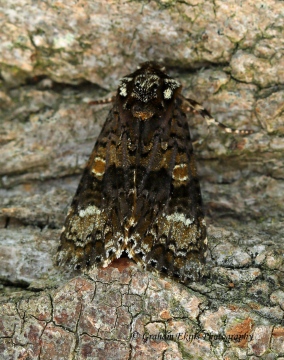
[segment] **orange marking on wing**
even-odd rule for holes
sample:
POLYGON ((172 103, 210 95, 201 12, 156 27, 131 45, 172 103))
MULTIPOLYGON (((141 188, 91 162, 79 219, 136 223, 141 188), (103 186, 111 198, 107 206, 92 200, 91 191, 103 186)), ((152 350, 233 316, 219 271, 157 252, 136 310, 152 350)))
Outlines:
POLYGON ((106 165, 105 160, 99 157, 96 157, 94 160, 94 161, 92 169, 92 173, 96 176, 100 177, 104 175, 106 165))
POLYGON ((181 165, 176 165, 173 170, 173 178, 178 181, 184 181, 188 179, 188 168, 187 164, 179 164, 181 165))

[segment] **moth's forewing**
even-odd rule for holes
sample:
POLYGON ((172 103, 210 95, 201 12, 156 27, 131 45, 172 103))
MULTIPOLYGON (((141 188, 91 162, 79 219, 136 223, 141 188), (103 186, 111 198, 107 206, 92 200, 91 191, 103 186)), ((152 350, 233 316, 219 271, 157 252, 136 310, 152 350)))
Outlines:
POLYGON ((165 74, 157 64, 148 62, 142 65, 140 69, 122 79, 114 103, 86 167, 66 220, 58 253, 58 264, 67 264, 75 268, 88 268, 94 265, 106 266, 114 259, 120 257, 123 252, 147 269, 155 269, 182 282, 186 282, 197 279, 201 274, 207 247, 206 232, 199 184, 187 120, 182 108, 183 97, 180 95, 181 87, 179 83, 165 74))

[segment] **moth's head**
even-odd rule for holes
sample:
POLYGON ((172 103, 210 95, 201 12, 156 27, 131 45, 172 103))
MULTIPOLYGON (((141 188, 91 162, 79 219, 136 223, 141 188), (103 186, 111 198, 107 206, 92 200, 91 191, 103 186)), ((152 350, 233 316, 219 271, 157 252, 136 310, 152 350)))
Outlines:
POLYGON ((121 79, 121 84, 118 89, 118 95, 123 104, 123 108, 132 112, 133 117, 143 120, 147 120, 151 118, 155 115, 161 116, 163 112, 167 110, 167 108, 181 90, 181 84, 176 80, 171 78, 164 72, 164 68, 153 62, 147 62, 142 64, 135 72, 126 76, 121 79))

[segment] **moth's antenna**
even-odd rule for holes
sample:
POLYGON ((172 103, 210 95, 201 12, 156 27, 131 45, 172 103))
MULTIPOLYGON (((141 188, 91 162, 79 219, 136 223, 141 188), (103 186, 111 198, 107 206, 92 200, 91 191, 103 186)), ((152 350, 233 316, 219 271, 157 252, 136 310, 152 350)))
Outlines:
POLYGON ((233 129, 229 127, 226 126, 218 121, 214 118, 212 116, 202 105, 195 101, 191 99, 186 98, 185 97, 183 106, 183 110, 187 112, 197 113, 201 115, 206 121, 208 125, 208 126, 212 124, 216 125, 225 132, 228 133, 232 133, 237 134, 246 135, 254 133, 254 131, 252 130, 238 129, 233 129))
POLYGON ((91 101, 88 102, 89 105, 95 105, 104 104, 111 103, 115 101, 115 96, 113 96, 111 97, 99 100, 95 100, 91 101))

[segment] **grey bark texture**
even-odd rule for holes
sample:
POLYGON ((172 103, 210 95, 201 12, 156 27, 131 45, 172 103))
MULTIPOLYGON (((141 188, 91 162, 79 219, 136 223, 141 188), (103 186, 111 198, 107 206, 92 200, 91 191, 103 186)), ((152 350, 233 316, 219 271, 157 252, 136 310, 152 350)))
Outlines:
POLYGON ((0 278, 2 290, 0 308, 0 359, 247 359, 284 359, 284 226, 283 222, 284 204, 284 2, 275 0, 171 1, 48 1, 9 0, 0 2, 0 173, 1 177, 0 202, 0 278), (140 269, 128 259, 120 259, 105 269, 97 269, 73 278, 54 266, 53 259, 59 242, 60 230, 84 167, 109 110, 109 106, 90 107, 88 101, 109 96, 116 88, 120 77, 134 70, 139 63, 149 60, 161 61, 168 69, 168 73, 182 82, 184 95, 200 102, 221 122, 231 127, 253 129, 254 133, 246 137, 222 133, 214 127, 208 128, 200 116, 189 117, 202 189, 208 227, 209 249, 205 277, 202 281, 185 286, 140 269))

